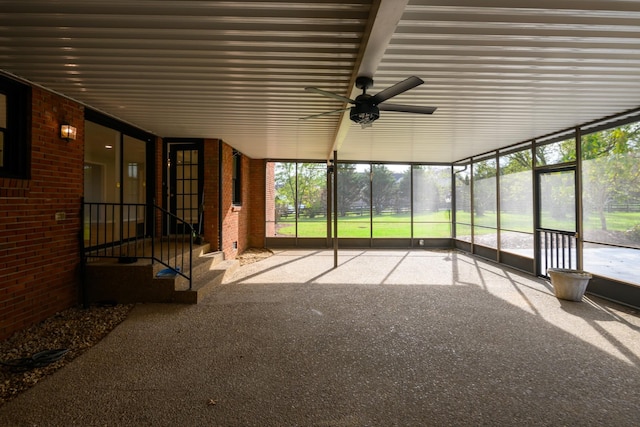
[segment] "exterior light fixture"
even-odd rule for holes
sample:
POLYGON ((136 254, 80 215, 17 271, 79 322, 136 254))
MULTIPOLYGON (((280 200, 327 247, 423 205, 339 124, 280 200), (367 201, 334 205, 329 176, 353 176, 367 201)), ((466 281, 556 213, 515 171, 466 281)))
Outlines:
POLYGON ((74 127, 66 123, 62 123, 60 127, 60 137, 67 140, 67 142, 72 141, 70 140, 75 140, 76 138, 77 129, 74 127))

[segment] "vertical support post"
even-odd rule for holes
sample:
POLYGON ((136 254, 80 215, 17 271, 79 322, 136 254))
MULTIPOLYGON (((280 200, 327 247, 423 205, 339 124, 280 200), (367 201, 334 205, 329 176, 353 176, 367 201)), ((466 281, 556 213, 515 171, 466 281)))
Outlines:
POLYGON ((338 207, 338 198, 337 194, 338 190, 338 175, 337 171, 338 165, 338 157, 337 150, 334 150, 333 155, 334 166, 333 187, 333 192, 334 228, 333 238, 334 260, 334 268, 337 268, 338 264, 338 217, 337 213, 338 207))
POLYGON ((333 196, 332 185, 336 172, 336 165, 329 160, 327 163, 327 178, 326 182, 327 196, 326 215, 327 237, 326 246, 329 247, 332 240, 332 223, 331 221, 333 217, 332 215, 333 209, 333 196))
MULTIPOLYGON (((81 297, 83 308, 87 309, 89 307, 88 288, 87 290, 86 270, 87 257, 85 243, 86 227, 89 227, 89 230, 91 229, 91 208, 89 208, 89 223, 85 223, 85 204, 84 197, 81 197, 80 212, 81 225, 79 234, 80 242, 79 241, 80 247, 80 281, 81 297)), ((91 246, 90 233, 89 231, 89 246, 91 246)))
POLYGON ((576 232, 575 237, 576 263, 576 267, 579 271, 583 269, 583 259, 582 255, 583 247, 583 236, 584 226, 583 222, 582 185, 582 147, 581 143, 582 137, 581 127, 576 127, 575 132, 576 160, 575 181, 576 197, 576 232))
POLYGON ((500 191, 500 156, 498 150, 495 155, 496 167, 496 181, 495 185, 496 191, 496 240, 496 249, 497 247, 496 256, 496 262, 501 263, 501 214, 500 191))
POLYGON ((413 185, 414 187, 413 179, 413 175, 414 165, 409 165, 410 192, 410 237, 411 235, 410 241, 410 245, 412 249, 414 246, 414 200, 413 185))

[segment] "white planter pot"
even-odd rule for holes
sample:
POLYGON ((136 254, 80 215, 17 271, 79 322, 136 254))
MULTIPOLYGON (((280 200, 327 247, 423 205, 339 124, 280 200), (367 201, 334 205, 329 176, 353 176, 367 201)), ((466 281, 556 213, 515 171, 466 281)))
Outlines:
POLYGON ((587 287, 589 281, 592 277, 592 274, 582 271, 576 270, 551 268, 546 271, 549 274, 556 298, 573 301, 581 301, 587 287))

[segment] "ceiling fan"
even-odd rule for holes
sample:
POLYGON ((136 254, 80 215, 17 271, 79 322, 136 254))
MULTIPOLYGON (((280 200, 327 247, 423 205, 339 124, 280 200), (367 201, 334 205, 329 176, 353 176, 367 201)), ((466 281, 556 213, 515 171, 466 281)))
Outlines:
POLYGON ((355 83, 357 88, 362 89, 363 93, 357 96, 355 100, 340 95, 335 93, 326 91, 313 87, 309 87, 305 88, 306 91, 315 93, 340 100, 353 105, 354 106, 345 108, 309 116, 302 119, 304 120, 309 119, 350 110, 350 119, 364 128, 371 126, 374 121, 378 119, 380 115, 380 111, 392 111, 423 114, 433 114, 437 107, 417 106, 383 103, 387 100, 424 83, 424 81, 416 76, 412 76, 407 79, 385 89, 375 95, 371 95, 367 93, 367 89, 373 86, 373 79, 365 76, 358 76, 355 83))

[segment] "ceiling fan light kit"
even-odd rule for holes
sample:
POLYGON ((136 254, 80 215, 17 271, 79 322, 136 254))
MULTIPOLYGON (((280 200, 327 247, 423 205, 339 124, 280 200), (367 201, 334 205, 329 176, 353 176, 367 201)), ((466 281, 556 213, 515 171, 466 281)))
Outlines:
POLYGON ((379 108, 375 106, 367 106, 363 104, 357 104, 350 109, 350 119, 355 123, 360 124, 363 128, 372 126, 372 123, 379 118, 379 108))
POLYGON ((373 79, 365 76, 358 76, 355 83, 357 88, 362 89, 363 93, 357 96, 355 100, 330 92, 313 87, 308 87, 304 90, 317 93, 321 95, 334 98, 354 105, 351 107, 314 115, 303 118, 304 119, 314 118, 325 115, 339 113, 350 109, 350 119, 355 123, 360 124, 362 128, 369 127, 380 117, 380 110, 422 114, 433 114, 437 107, 418 106, 391 104, 385 104, 384 101, 407 91, 424 83, 423 80, 415 76, 410 77, 374 95, 367 94, 367 89, 373 86, 373 79))

